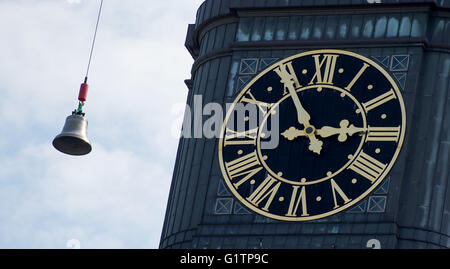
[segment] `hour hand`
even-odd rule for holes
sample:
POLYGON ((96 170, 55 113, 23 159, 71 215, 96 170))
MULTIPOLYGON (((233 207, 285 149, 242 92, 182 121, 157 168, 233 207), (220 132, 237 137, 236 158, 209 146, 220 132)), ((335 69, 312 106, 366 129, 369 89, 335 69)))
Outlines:
POLYGON ((305 128, 304 130, 300 130, 294 127, 291 127, 282 133, 280 134, 283 136, 287 139, 291 141, 300 136, 306 136, 309 138, 310 142, 309 146, 309 150, 315 153, 320 154, 320 152, 322 148, 323 142, 318 139, 314 136, 314 128, 310 126, 310 127, 305 128))
POLYGON ((327 126, 322 127, 322 128, 317 130, 316 133, 323 138, 324 138, 338 134, 338 141, 340 142, 344 142, 347 140, 348 136, 351 136, 356 133, 365 132, 367 128, 363 128, 355 127, 353 124, 349 126, 349 121, 345 119, 340 122, 340 128, 338 128, 327 126))
POLYGON ((282 133, 280 134, 283 136, 287 139, 291 141, 298 137, 302 136, 306 136, 306 132, 304 130, 300 130, 294 127, 291 127, 282 133))

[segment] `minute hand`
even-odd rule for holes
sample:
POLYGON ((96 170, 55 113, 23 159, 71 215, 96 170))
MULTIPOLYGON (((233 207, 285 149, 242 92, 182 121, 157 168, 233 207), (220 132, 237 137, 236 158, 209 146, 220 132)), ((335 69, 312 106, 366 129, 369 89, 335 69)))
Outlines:
MULTIPOLYGON (((297 111, 297 114, 298 122, 304 126, 305 130, 308 128, 312 127, 310 124, 310 116, 303 106, 302 106, 294 87, 294 82, 291 80, 286 79, 286 80, 282 79, 282 81, 287 88, 292 98, 297 111)), ((320 152, 322 148, 323 142, 316 138, 314 134, 314 132, 306 132, 306 134, 310 141, 309 148, 309 150, 315 153, 320 154, 320 152)))
POLYGON ((297 111, 297 114, 298 122, 306 127, 310 125, 309 120, 310 122, 310 117, 309 113, 305 110, 301 103, 295 90, 293 85, 294 81, 290 81, 285 83, 286 86, 291 96, 297 111))

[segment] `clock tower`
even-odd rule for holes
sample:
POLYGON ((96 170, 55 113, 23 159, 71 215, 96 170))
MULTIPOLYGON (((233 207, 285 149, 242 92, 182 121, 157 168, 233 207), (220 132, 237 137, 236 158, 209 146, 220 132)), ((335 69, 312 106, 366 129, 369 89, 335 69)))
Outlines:
POLYGON ((242 1, 234 0, 206 0, 198 10, 196 23, 189 26, 185 45, 195 60, 191 78, 185 81, 189 90, 182 134, 179 144, 160 245, 162 248, 450 248, 450 103, 450 0, 395 0, 367 1, 335 0, 313 1, 279 0, 242 1))

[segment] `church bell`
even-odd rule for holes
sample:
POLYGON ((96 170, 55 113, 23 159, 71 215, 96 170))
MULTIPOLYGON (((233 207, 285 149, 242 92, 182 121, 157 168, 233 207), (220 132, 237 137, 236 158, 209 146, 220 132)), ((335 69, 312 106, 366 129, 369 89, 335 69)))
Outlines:
POLYGON ((78 114, 74 112, 74 113, 66 118, 65 124, 63 128, 61 133, 54 138, 53 142, 53 146, 61 152, 71 155, 75 155, 79 156, 88 154, 92 149, 91 144, 87 136, 87 132, 88 122, 83 114, 78 114))
POLYGON ((78 101, 79 101, 78 108, 72 112, 72 114, 67 117, 61 133, 55 137, 52 143, 55 148, 61 152, 66 154, 79 156, 81 155, 85 155, 91 152, 92 146, 87 136, 87 132, 88 122, 82 110, 87 97, 88 87, 87 81, 97 33, 101 13, 103 4, 103 0, 101 0, 99 9, 93 38, 85 77, 84 81, 81 85, 79 92, 78 101))

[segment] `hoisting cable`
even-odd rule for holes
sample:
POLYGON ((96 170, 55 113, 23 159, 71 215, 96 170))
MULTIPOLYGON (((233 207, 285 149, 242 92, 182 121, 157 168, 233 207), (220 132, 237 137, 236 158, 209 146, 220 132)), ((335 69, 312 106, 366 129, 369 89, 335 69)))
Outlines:
POLYGON ((89 71, 93 53, 95 43, 101 14, 102 10, 103 2, 103 0, 101 0, 99 9, 93 38, 88 62, 86 73, 84 80, 84 83, 82 83, 80 89, 78 98, 79 102, 78 109, 77 107, 76 114, 83 114, 82 109, 83 106, 87 96, 88 86, 87 82, 88 78, 89 71))

